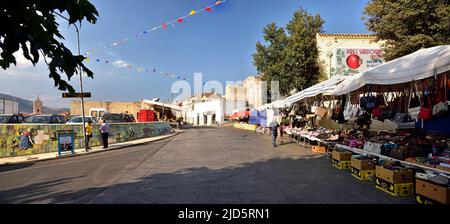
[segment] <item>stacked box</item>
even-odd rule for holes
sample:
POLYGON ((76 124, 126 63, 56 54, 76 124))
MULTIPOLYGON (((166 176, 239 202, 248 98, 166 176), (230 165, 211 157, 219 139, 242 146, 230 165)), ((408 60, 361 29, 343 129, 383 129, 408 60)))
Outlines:
POLYGON ((398 170, 393 170, 387 169, 382 166, 376 166, 376 177, 375 184, 376 188, 384 191, 389 194, 393 196, 408 196, 414 194, 414 171, 406 169, 398 170))
POLYGON ((345 152, 335 150, 335 151, 332 152, 332 165, 339 169, 350 169, 350 166, 352 153, 350 152, 345 151, 345 152))
POLYGON ((352 157, 351 160, 351 175, 360 180, 372 180, 375 175, 375 169, 376 163, 374 160, 367 158, 360 159, 359 157, 352 157))
POLYGON ((427 180, 417 178, 416 181, 416 201, 421 204, 450 204, 450 188, 446 185, 440 185, 436 183, 431 182, 427 180))

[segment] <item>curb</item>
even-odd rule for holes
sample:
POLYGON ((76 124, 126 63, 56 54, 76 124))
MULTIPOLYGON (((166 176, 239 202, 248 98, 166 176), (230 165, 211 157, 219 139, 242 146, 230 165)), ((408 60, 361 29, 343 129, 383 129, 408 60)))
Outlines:
MULTIPOLYGON (((0 166, 4 166, 11 165, 27 163, 33 162, 44 161, 60 159, 64 159, 76 157, 86 155, 99 153, 117 150, 135 146, 139 146, 152 142, 156 142, 172 137, 176 136, 181 133, 184 133, 184 131, 177 131, 174 133, 163 136, 154 136, 157 137, 161 137, 160 139, 152 140, 147 141, 139 143, 135 143, 125 144, 128 142, 118 143, 115 144, 122 144, 120 145, 110 145, 111 149, 106 149, 91 151, 79 153, 75 152, 75 154, 73 155, 62 156, 60 157, 57 155, 53 157, 47 158, 28 159, 24 161, 0 163, 0 166)), ((34 155, 38 157, 39 154, 34 155)), ((133 140, 135 141, 139 140, 138 138, 137 140, 133 140)), ((81 149, 77 149, 75 150, 79 150, 81 149)))

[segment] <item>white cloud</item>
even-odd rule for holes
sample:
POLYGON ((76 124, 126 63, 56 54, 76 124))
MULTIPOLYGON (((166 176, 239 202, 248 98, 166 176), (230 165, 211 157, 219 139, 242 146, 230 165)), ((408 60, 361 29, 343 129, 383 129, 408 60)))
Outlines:
POLYGON ((33 65, 30 61, 23 56, 23 52, 20 48, 20 50, 14 53, 13 55, 15 56, 16 60, 16 67, 20 68, 24 68, 29 67, 33 65))
POLYGON ((122 60, 118 60, 112 63, 114 64, 112 65, 123 68, 124 67, 128 67, 129 65, 128 63, 122 60))

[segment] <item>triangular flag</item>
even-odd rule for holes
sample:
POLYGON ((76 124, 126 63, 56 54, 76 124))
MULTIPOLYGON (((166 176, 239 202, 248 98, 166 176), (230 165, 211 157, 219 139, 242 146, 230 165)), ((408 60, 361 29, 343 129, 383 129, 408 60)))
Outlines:
POLYGON ((213 10, 209 7, 208 6, 205 10, 209 12, 211 12, 213 10))
POLYGON ((193 10, 188 14, 191 16, 195 14, 197 13, 195 12, 197 11, 193 10))
POLYGON ((165 29, 167 28, 167 24, 165 22, 163 25, 162 23, 162 28, 165 29))
POLYGON ((177 22, 182 23, 183 21, 182 17, 181 19, 180 17, 177 21, 177 22))

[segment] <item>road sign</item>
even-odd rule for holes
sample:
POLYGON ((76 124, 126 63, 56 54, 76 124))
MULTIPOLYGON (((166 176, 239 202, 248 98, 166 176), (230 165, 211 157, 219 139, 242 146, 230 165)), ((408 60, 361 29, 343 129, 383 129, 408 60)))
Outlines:
POLYGON ((68 93, 62 93, 62 97, 65 98, 81 98, 81 97, 85 98, 89 98, 91 97, 91 93, 89 92, 86 92, 82 93, 72 93, 74 94, 68 93))

